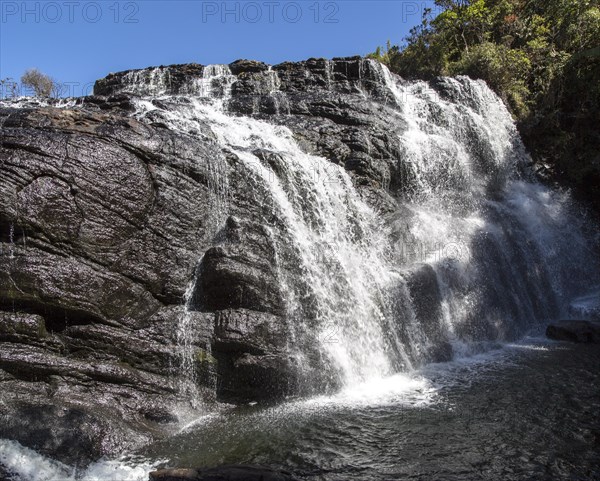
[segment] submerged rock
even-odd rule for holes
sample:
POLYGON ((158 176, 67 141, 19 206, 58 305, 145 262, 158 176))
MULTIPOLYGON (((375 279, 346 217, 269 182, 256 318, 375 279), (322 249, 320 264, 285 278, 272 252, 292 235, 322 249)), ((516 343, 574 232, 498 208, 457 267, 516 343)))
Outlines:
POLYGON ((165 469, 156 471, 150 473, 150 481, 293 481, 296 479, 290 473, 276 470, 265 467, 249 465, 228 465, 212 468, 186 469, 165 469))
POLYGON ((574 320, 563 320, 549 325, 546 330, 546 336, 552 339, 583 343, 600 343, 600 321, 574 320))

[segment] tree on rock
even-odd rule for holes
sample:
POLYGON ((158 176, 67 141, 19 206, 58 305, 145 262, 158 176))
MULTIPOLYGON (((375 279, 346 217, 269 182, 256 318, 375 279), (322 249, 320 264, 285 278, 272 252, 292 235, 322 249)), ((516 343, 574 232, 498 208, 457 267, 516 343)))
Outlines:
POLYGON ((55 84, 54 80, 50 77, 44 74, 37 69, 33 68, 26 71, 21 78, 22 85, 32 89, 37 97, 50 97, 53 92, 55 84))

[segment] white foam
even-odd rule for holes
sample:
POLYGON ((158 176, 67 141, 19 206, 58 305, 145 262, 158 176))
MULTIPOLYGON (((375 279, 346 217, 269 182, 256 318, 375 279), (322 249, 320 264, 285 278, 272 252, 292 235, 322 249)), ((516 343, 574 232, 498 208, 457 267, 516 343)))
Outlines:
POLYGON ((17 481, 147 481, 149 472, 158 464, 164 461, 151 461, 141 457, 130 457, 124 456, 117 459, 102 459, 91 464, 82 471, 46 457, 29 448, 23 446, 16 441, 0 439, 0 463, 13 477, 17 481))
POLYGON ((436 390, 428 379, 416 374, 397 374, 386 377, 372 379, 366 382, 347 387, 332 396, 319 396, 302 402, 301 405, 307 407, 358 408, 391 405, 422 406, 429 404, 435 400, 436 390))

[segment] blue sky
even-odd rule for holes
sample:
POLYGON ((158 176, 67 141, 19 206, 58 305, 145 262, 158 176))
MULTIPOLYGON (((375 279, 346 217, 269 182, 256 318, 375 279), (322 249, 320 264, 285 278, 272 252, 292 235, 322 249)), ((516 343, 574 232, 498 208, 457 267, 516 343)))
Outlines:
POLYGON ((311 57, 326 57, 363 55, 389 40, 397 44, 406 36, 410 28, 419 22, 423 8, 432 5, 431 0, 379 0, 227 1, 102 0, 90 1, 65 0, 49 1, 18 1, 0 0, 0 79, 8 77, 18 79, 27 68, 36 67, 60 81, 70 83, 72 92, 78 95, 85 94, 93 81, 111 72, 154 65, 193 62, 204 64, 227 63, 240 58, 258 59, 273 64, 288 60, 299 60, 311 57))

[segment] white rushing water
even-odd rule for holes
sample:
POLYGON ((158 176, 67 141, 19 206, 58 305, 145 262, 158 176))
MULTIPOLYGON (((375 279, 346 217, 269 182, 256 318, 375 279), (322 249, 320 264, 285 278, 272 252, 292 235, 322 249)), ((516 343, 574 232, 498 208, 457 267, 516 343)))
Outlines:
MULTIPOLYGON (((320 340, 326 353, 334 359, 347 383, 391 374, 392 369, 382 328, 382 318, 386 315, 384 298, 390 282, 400 279, 386 260, 383 252, 387 245, 382 226, 376 215, 361 198, 346 171, 322 158, 304 153, 296 143, 289 129, 252 118, 229 116, 223 108, 228 96, 226 90, 224 97, 208 102, 202 98, 191 98, 183 104, 173 104, 173 110, 163 113, 172 128, 187 132, 198 122, 207 122, 222 146, 235 154, 242 168, 262 187, 261 191, 247 193, 257 196, 257 202, 269 203, 286 227, 286 232, 297 254, 297 268, 303 273, 303 287, 298 287, 296 278, 285 279, 286 272, 281 272, 283 282, 287 287, 288 320, 299 335, 308 330, 319 330, 314 339, 320 340), (282 162, 277 168, 265 162, 255 152, 258 148, 278 153, 282 162), (301 299, 308 296, 313 297, 316 316, 307 323, 301 299), (259 198, 265 190, 270 198, 259 198)), ((157 108, 149 98, 139 102, 138 117, 142 119, 157 108)), ((219 69, 210 68, 216 78, 222 77, 225 84, 229 83, 228 74, 219 69)))
POLYGON ((147 481, 149 473, 155 465, 161 462, 156 460, 152 461, 138 457, 132 456, 115 459, 103 459, 92 463, 84 469, 77 469, 46 457, 31 449, 25 447, 15 441, 0 439, 0 464, 13 476, 20 481, 147 481))
MULTIPOLYGON (((237 79, 224 64, 204 67, 203 75, 177 87, 178 95, 171 95, 172 81, 168 67, 128 72, 122 80, 126 92, 135 93, 136 119, 161 123, 184 134, 216 142, 228 158, 207 159, 210 216, 204 239, 209 243, 235 209, 230 196, 240 178, 245 180, 245 203, 255 205, 275 245, 280 288, 285 295, 286 315, 290 334, 289 349, 302 366, 316 351, 324 363, 332 366, 342 387, 374 381, 420 365, 441 341, 451 343, 456 357, 480 350, 479 341, 510 339, 534 323, 565 312, 570 298, 582 294, 597 281, 593 258, 582 233, 584 220, 571 214, 569 197, 527 179, 527 166, 530 162, 507 108, 485 83, 464 77, 440 79, 437 84, 403 81, 372 60, 368 69, 376 71, 395 102, 388 121, 406 126, 398 136, 400 191, 390 193, 400 198, 401 213, 385 221, 364 199, 344 168, 302 150, 288 128, 253 117, 228 114, 232 88, 237 79), (426 264, 432 268, 440 302, 440 323, 430 327, 415 307, 422 293, 411 292, 408 281, 412 272, 426 264)), ((197 408, 202 401, 197 389, 195 326, 189 309, 196 278, 186 289, 186 313, 181 317, 176 334, 179 347, 179 388, 197 408)), ((289 112, 289 103, 276 71, 270 69, 263 74, 263 93, 271 97, 277 114, 289 112)), ((332 61, 325 67, 326 89, 335 89, 332 61)), ((357 86, 367 102, 376 102, 361 85, 357 86)))
MULTIPOLYGON (((403 83, 382 66, 373 64, 397 102, 396 116, 408 126, 399 137, 405 178, 404 206, 410 214, 395 225, 387 226, 362 198, 347 171, 325 159, 302 151, 288 128, 251 117, 229 115, 226 108, 235 79, 226 66, 209 66, 190 89, 193 95, 179 96, 163 95, 169 80, 153 71, 131 74, 150 76, 150 87, 137 102, 137 119, 163 122, 182 133, 202 132, 209 126, 221 148, 235 156, 235 165, 214 166, 212 180, 216 229, 227 217, 228 169, 242 169, 253 187, 246 195, 267 212, 264 223, 274 214, 285 227, 273 233, 278 255, 294 268, 280 268, 279 277, 286 296, 287 316, 291 334, 290 351, 302 359, 308 342, 315 342, 334 366, 344 386, 385 377, 419 363, 433 345, 414 309, 404 272, 423 263, 433 266, 441 299, 442 322, 439 333, 454 346, 455 354, 468 354, 471 342, 481 337, 509 338, 537 319, 552 316, 552 306, 581 287, 568 272, 586 269, 585 239, 581 235, 579 221, 568 214, 569 199, 521 176, 529 160, 508 110, 483 82, 462 77, 443 80, 443 96, 424 82, 403 83), (390 242, 390 228, 402 231, 401 241, 390 242), (261 151, 274 152, 276 160, 265 161, 261 151), (566 265, 563 257, 569 254, 577 260, 566 265)), ((186 341, 191 325, 183 318, 178 335, 184 347, 182 365, 193 382, 193 349, 186 341)), ((269 90, 278 106, 286 103, 276 71, 268 70, 269 90)))

